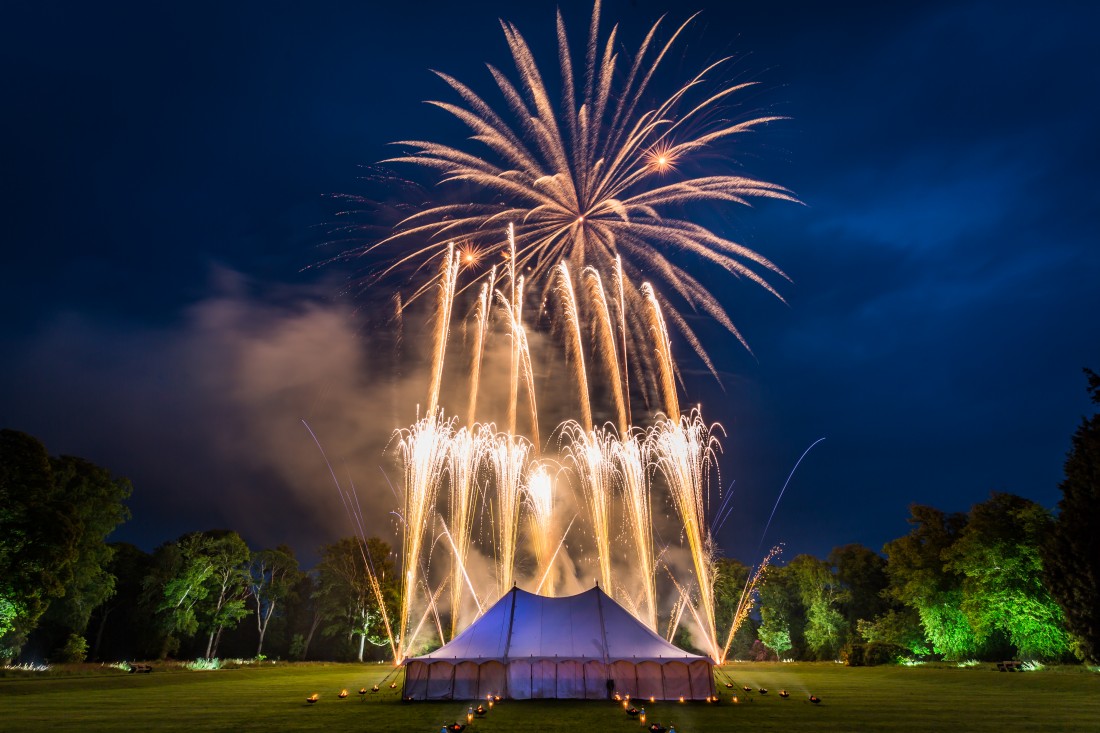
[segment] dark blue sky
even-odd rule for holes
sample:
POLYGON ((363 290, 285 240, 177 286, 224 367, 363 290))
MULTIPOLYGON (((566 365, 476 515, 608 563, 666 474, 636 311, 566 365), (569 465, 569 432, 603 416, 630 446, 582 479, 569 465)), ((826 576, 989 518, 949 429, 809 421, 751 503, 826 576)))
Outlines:
MULTIPOLYGON (((498 16, 515 21, 538 52, 552 49, 553 3, 120 3, 40 2, 6 3, 0 14, 3 258, 0 267, 0 424, 36 434, 52 452, 87 456, 134 480, 133 519, 118 535, 148 547, 192 529, 230 525, 256 545, 288 541, 306 553, 348 531, 346 517, 297 420, 317 421, 368 496, 376 497, 378 455, 360 455, 396 425, 372 403, 389 366, 378 362, 338 267, 302 270, 332 254, 322 243, 339 207, 330 194, 361 192, 364 168, 392 153, 385 144, 403 138, 459 140, 458 124, 420 101, 447 96, 432 67, 488 91, 484 62, 508 64, 498 16)), ((786 306, 745 284, 711 280, 756 353, 754 359, 713 330, 706 339, 724 377, 724 391, 686 359, 688 398, 727 427, 722 482, 736 481, 737 509, 720 537, 727 552, 750 561, 776 495, 803 448, 824 435, 793 480, 767 539, 819 555, 853 540, 875 547, 903 533, 911 501, 962 511, 999 489, 1053 506, 1069 436, 1088 407, 1081 367, 1100 369, 1100 182, 1100 57, 1094 37, 1100 14, 1091 3, 678 3, 610 1, 604 7, 630 48, 664 11, 675 21, 698 9, 683 67, 733 53, 735 75, 761 82, 745 104, 793 118, 768 128, 745 154, 748 171, 791 187, 807 205, 771 204, 736 213, 737 236, 787 271, 786 306)), ((565 2, 567 24, 579 34, 591 6, 565 2)))

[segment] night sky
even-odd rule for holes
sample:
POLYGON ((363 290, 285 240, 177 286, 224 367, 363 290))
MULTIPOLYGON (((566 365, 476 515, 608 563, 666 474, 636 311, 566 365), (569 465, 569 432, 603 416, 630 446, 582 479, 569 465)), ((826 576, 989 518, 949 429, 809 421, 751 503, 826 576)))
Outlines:
MULTIPOLYGON (((328 243, 344 195, 377 186, 366 179, 398 139, 462 140, 459 123, 421 101, 453 98, 429 69, 442 70, 486 93, 493 87, 483 63, 510 63, 497 18, 514 20, 549 69, 554 69, 552 2, 77 3, 5 2, 0 17, 3 257, 0 261, 0 425, 37 435, 51 452, 84 456, 134 480, 133 519, 114 535, 149 549, 188 530, 234 527, 256 548, 287 541, 306 557, 352 529, 301 419, 313 424, 332 458, 363 494, 375 531, 393 536, 383 516, 394 504, 380 469, 386 434, 412 420, 411 407, 396 417, 389 365, 374 348, 364 310, 383 300, 348 285, 367 263, 313 267, 336 253, 328 243)), ((907 531, 907 506, 914 502, 963 511, 995 490, 1017 493, 1053 508, 1070 435, 1089 406, 1082 367, 1100 370, 1100 43, 1100 9, 1087 2, 760 3, 608 1, 603 11, 632 50, 658 15, 677 22, 700 9, 674 70, 732 54, 731 77, 761 82, 739 101, 746 109, 791 117, 755 136, 741 158, 749 173, 792 187, 805 206, 776 202, 734 212, 735 236, 785 269, 785 305, 747 283, 705 274, 753 348, 751 355, 718 329, 701 327, 722 375, 721 387, 683 351, 687 395, 728 431, 720 464, 723 489, 732 482, 737 509, 718 537, 725 552, 750 562, 779 490, 802 450, 823 436, 792 479, 765 543, 787 542, 787 557, 857 541, 875 548, 907 531)), ((561 6, 578 47, 591 5, 568 2, 561 6)))

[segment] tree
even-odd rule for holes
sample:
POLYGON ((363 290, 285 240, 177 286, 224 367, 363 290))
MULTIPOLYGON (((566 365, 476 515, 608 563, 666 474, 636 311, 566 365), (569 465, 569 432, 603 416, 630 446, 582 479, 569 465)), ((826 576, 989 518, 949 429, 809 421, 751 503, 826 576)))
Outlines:
POLYGON ((764 579, 759 594, 759 602, 761 623, 758 629, 758 638, 767 647, 776 653, 780 659, 784 658, 787 652, 793 652, 794 658, 800 658, 803 654, 805 646, 804 630, 806 624, 805 609, 802 605, 800 593, 793 573, 786 567, 771 565, 765 570, 764 579))
MULTIPOLYGON (((1053 595, 1064 612, 1067 627, 1076 639, 1081 654, 1092 663, 1100 663, 1100 418, 1096 412, 1091 418, 1083 418, 1074 436, 1064 467, 1065 478, 1060 485, 1062 496, 1058 504, 1058 514, 1043 550, 1045 577, 1053 595)), ((1093 403, 1100 405, 1100 376, 1087 368, 1088 389, 1093 403)))
POLYGON ((381 587, 388 617, 392 619, 397 605, 397 596, 394 567, 389 546, 385 542, 373 537, 362 543, 358 538, 348 537, 322 548, 322 559, 318 567, 318 589, 315 594, 322 617, 327 623, 322 630, 323 635, 346 634, 349 642, 359 636, 357 659, 363 661, 366 641, 378 646, 385 646, 393 641, 387 632, 382 612, 371 584, 369 573, 373 572, 381 587))
POLYGON ((1062 612, 1043 584, 1040 545, 1050 532, 1052 520, 1046 509, 1029 500, 1006 493, 993 493, 988 501, 975 505, 970 511, 967 524, 954 544, 943 553, 947 568, 962 576, 963 603, 961 607, 980 642, 986 642, 998 633, 1004 634, 1022 657, 1054 659, 1062 656, 1070 649, 1062 612))
POLYGON ((250 581, 248 566, 251 554, 247 545, 235 531, 217 530, 206 533, 209 540, 204 552, 211 567, 209 593, 198 603, 198 613, 202 627, 209 633, 205 658, 215 658, 223 629, 236 625, 248 612, 245 601, 249 593, 250 581))
POLYGON ((250 580, 248 592, 253 601, 259 639, 256 652, 257 658, 261 655, 265 636, 277 608, 293 592, 300 575, 298 562, 290 548, 284 545, 274 549, 262 550, 253 554, 248 571, 250 580))
POLYGON ((216 654, 222 631, 237 624, 249 612, 245 606, 249 586, 248 565, 251 552, 238 534, 227 530, 214 530, 185 535, 175 542, 161 546, 154 554, 154 570, 146 580, 146 594, 159 599, 156 605, 162 629, 166 634, 162 655, 171 652, 176 634, 191 636, 201 630, 207 634, 205 657, 212 658, 216 654))
POLYGON ((0 658, 12 658, 18 654, 29 633, 33 630, 53 599, 62 597, 72 578, 72 568, 78 553, 75 512, 57 489, 48 453, 40 441, 24 433, 0 429, 0 658))
MULTIPOLYGON (((716 562, 716 579, 713 587, 715 600, 715 620, 719 635, 719 642, 724 645, 729 631, 734 623, 736 614, 740 604, 747 601, 744 597, 748 589, 747 584, 751 568, 734 559, 726 558, 718 558, 716 562)), ((753 620, 745 616, 736 630, 729 648, 729 657, 739 659, 748 658, 757 634, 753 620)))
POLYGON ((156 639, 152 613, 142 602, 143 581, 152 571, 153 557, 130 543, 111 543, 112 557, 107 569, 114 578, 115 593, 94 611, 91 627, 96 628, 89 655, 94 659, 122 659, 147 658, 158 651, 155 647, 156 639))
MULTIPOLYGON (((43 626, 52 630, 56 642, 63 638, 75 636, 84 637, 92 612, 115 593, 115 577, 108 568, 114 551, 105 540, 117 526, 129 518, 129 512, 123 502, 133 493, 129 480, 113 478, 109 471, 81 458, 62 456, 51 460, 52 472, 59 498, 71 507, 74 519, 72 526, 75 551, 70 567, 71 573, 63 596, 53 601, 43 618, 43 626)), ((70 638, 65 643, 71 648, 78 648, 79 644, 70 638)))
POLYGON ((835 569, 835 578, 840 587, 838 597, 840 610, 845 619, 849 636, 856 634, 859 621, 870 621, 889 610, 890 602, 882 596, 889 583, 886 571, 886 559, 871 549, 859 544, 850 544, 832 549, 828 561, 835 569))
POLYGON ((887 559, 887 574, 890 579, 889 596, 918 613, 926 637, 935 652, 951 660, 967 658, 976 654, 979 648, 978 640, 962 608, 962 578, 954 571, 945 569, 943 555, 956 541, 966 524, 966 517, 961 514, 948 514, 931 507, 913 504, 910 508, 912 529, 909 534, 887 543, 884 548, 887 559))
POLYGON ((835 659, 844 640, 845 620, 837 608, 840 597, 839 586, 827 563, 804 553, 794 558, 787 568, 793 579, 805 616, 804 636, 808 649, 812 650, 817 659, 835 659))
POLYGON ((206 555, 207 537, 199 533, 193 533, 158 547, 153 554, 152 570, 145 580, 144 602, 155 610, 163 636, 160 654, 162 658, 176 651, 179 636, 191 636, 198 630, 199 622, 195 608, 209 593, 208 580, 213 572, 213 567, 206 555))

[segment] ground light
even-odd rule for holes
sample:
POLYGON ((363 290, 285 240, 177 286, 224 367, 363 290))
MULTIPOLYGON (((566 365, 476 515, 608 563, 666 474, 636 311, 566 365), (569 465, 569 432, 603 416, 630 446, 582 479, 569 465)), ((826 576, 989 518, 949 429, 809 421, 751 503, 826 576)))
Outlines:
POLYGON ((316 703, 319 699, 319 693, 314 693, 306 698, 306 702, 312 705, 316 703))
POLYGON ((789 692, 784 689, 782 689, 779 693, 779 697, 786 699, 790 696, 789 692))
POLYGON ((817 704, 821 702, 821 699, 815 695, 810 695, 809 697, 809 701, 814 704, 817 704))
POLYGON ((338 698, 341 699, 345 699, 347 698, 349 694, 347 689, 346 688, 341 690, 338 694, 338 698))

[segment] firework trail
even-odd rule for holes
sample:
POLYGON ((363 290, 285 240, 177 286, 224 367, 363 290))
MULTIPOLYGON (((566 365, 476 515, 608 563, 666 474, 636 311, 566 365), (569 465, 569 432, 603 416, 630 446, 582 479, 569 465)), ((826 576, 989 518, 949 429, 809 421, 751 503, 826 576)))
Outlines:
POLYGON ((574 421, 567 421, 561 428, 563 438, 567 441, 565 454, 574 467, 580 483, 596 546, 598 568, 605 592, 613 596, 611 552, 611 515, 614 485, 616 481, 616 469, 614 447, 617 441, 613 435, 603 430, 586 430, 574 421))
POLYGON ((404 472, 403 520, 404 524, 402 593, 398 649, 399 661, 403 659, 412 647, 414 638, 408 636, 412 607, 421 580, 417 575, 424 547, 424 540, 430 518, 434 513, 436 494, 447 466, 448 448, 453 431, 453 420, 445 420, 439 412, 424 417, 409 429, 398 431, 399 440, 398 449, 404 472))
POLYGON ((625 504, 628 533, 634 545, 633 559, 639 575, 638 584, 642 586, 645 612, 635 614, 654 631, 657 627, 656 579, 653 532, 648 474, 646 468, 644 450, 635 432, 612 444, 612 452, 621 483, 623 500, 625 504))
POLYGON ((444 361, 459 267, 459 262, 454 250, 454 246, 451 242, 448 246, 447 255, 440 276, 439 296, 437 310, 437 319, 435 337, 435 349, 433 358, 431 387, 430 388, 427 415, 434 414, 438 405, 444 361))
POLYGON ((519 522, 519 514, 522 501, 523 480, 531 445, 524 437, 502 433, 494 436, 488 441, 484 451, 488 463, 492 471, 496 502, 494 514, 496 560, 498 575, 499 598, 513 586, 519 522))
POLYGON ((733 617, 725 645, 722 647, 721 663, 725 663, 730 647, 737 632, 749 615, 758 599, 758 586, 771 562, 782 552, 782 545, 776 545, 765 556, 754 571, 750 572, 748 576, 733 617))
POLYGON ((701 608, 698 618, 710 654, 716 662, 720 659, 714 616, 713 583, 713 543, 705 520, 706 498, 710 468, 716 461, 717 440, 696 409, 675 421, 671 417, 660 421, 649 429, 646 443, 649 461, 658 468, 665 480, 674 507, 683 527, 683 532, 692 560, 701 608))
POLYGON ((581 413, 581 424, 586 432, 590 432, 593 426, 586 368, 585 366, 580 327, 580 317, 568 266, 564 261, 558 265, 559 283, 557 290, 563 304, 563 313, 566 323, 566 331, 567 351, 573 361, 581 413))
POLYGON ((525 503, 529 520, 531 542, 537 565, 537 577, 546 577, 546 594, 552 596, 554 592, 554 583, 550 570, 552 560, 551 537, 553 529, 553 481, 545 465, 535 462, 529 467, 525 489, 525 503))
POLYGON ((450 436, 447 447, 447 469, 450 480, 449 511, 451 530, 448 534, 454 553, 451 568, 451 590, 450 599, 451 639, 457 634, 464 586, 462 582, 466 574, 466 564, 473 535, 474 505, 476 493, 475 481, 480 455, 480 436, 475 435, 473 427, 462 427, 450 436))
POLYGON ((597 352, 602 355, 607 375, 611 382, 611 391, 615 409, 619 434, 624 437, 628 432, 629 420, 626 405, 628 399, 620 377, 615 335, 610 310, 599 272, 590 267, 584 270, 583 275, 596 311, 597 352))

